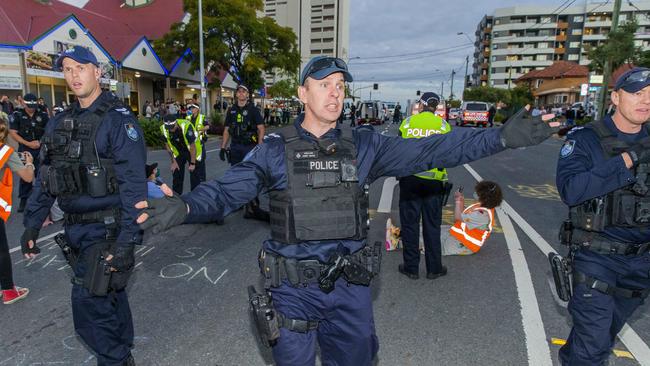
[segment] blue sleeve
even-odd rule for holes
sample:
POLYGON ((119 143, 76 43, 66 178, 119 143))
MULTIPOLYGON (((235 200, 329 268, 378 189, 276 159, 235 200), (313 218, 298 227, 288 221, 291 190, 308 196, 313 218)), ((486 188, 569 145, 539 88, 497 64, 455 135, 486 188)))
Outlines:
POLYGON ((187 140, 190 145, 194 143, 196 139, 196 134, 194 126, 190 123, 186 133, 186 136, 185 136, 187 140))
POLYGON ((501 142, 499 129, 476 130, 472 129, 455 129, 445 135, 432 135, 428 137, 419 139, 404 139, 400 137, 390 137, 372 132, 365 128, 359 128, 354 132, 358 148, 358 163, 360 182, 370 182, 382 176, 394 176, 401 177, 436 168, 445 168, 452 167, 479 159, 505 150, 501 142))
POLYGON ((192 191, 180 197, 189 205, 189 213, 185 223, 212 222, 222 218, 247 203, 264 190, 276 190, 286 188, 287 182, 284 153, 284 145, 280 143, 267 143, 256 146, 241 163, 235 165, 228 169, 222 177, 214 180, 202 183, 192 191))
POLYGON ((254 110, 253 111, 252 122, 256 125, 264 124, 264 121, 259 109, 255 107, 254 107, 250 109, 254 110))
POLYGON ((593 131, 585 129, 578 132, 569 134, 560 154, 557 165, 556 182, 559 193, 564 203, 570 206, 574 206, 592 198, 604 195, 617 189, 633 183, 635 179, 631 171, 626 167, 623 159, 620 155, 606 159, 597 137, 593 131))
POLYGON ((231 111, 232 107, 231 107, 227 109, 225 113, 226 115, 224 125, 224 127, 228 127, 232 125, 233 121, 233 119, 231 111))
POLYGON ((139 226, 134 222, 139 213, 135 206, 136 202, 147 200, 147 187, 145 174, 146 150, 142 129, 131 114, 127 115, 115 113, 110 113, 111 120, 105 122, 110 122, 110 133, 109 137, 110 149, 119 188, 121 207, 120 232, 117 239, 118 244, 141 243, 142 235, 139 226))

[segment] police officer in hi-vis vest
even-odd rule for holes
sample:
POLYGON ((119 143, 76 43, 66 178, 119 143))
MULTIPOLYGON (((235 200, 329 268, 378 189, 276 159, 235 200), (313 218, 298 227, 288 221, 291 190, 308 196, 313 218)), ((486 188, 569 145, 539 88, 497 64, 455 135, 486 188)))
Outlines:
POLYGON ((197 167, 202 157, 203 146, 191 122, 185 119, 177 119, 175 115, 168 114, 164 117, 161 129, 166 149, 170 155, 171 163, 170 167, 173 175, 172 186, 173 190, 178 194, 182 194, 185 174, 185 164, 188 163, 188 169, 190 173, 190 184, 192 190, 201 183, 199 173, 197 167))
MULTIPOLYGON (((435 168, 404 177, 399 179, 400 193, 399 205, 400 213, 401 236, 404 248, 403 253, 404 263, 398 266, 399 272, 412 279, 418 279, 420 257, 419 244, 420 220, 422 220, 423 235, 425 251, 425 261, 428 279, 434 279, 447 274, 447 268, 441 264, 441 249, 440 228, 442 217, 442 207, 447 185, 447 170, 435 168)), ((425 92, 418 101, 420 113, 410 116, 403 121, 399 129, 401 137, 405 139, 418 139, 433 135, 442 135, 451 131, 451 125, 434 113, 440 100, 439 96, 432 92, 425 92)))
POLYGON ((206 179, 206 151, 205 144, 208 138, 207 133, 210 127, 205 119, 205 115, 201 113, 199 104, 195 102, 188 105, 188 119, 193 126, 195 131, 201 144, 200 155, 197 160, 195 169, 198 175, 198 181, 203 183, 206 179))

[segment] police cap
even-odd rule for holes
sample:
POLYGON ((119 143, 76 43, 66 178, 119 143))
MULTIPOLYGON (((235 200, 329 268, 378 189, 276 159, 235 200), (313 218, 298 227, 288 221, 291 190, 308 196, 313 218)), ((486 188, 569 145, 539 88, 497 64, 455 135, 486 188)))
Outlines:
POLYGON ((650 85, 650 69, 642 67, 635 67, 621 75, 617 80, 615 85, 614 90, 622 89, 629 93, 635 93, 650 85))
POLYGON ((339 72, 343 73, 345 81, 350 82, 354 80, 348 69, 347 64, 342 59, 333 57, 323 56, 318 56, 313 58, 307 63, 302 72, 300 78, 300 85, 304 85, 305 81, 308 77, 318 80, 320 80, 334 73, 339 72))
POLYGON ((23 98, 25 106, 29 108, 36 108, 38 105, 38 100, 37 96, 31 93, 27 93, 29 94, 25 94, 23 98))
POLYGON ((441 98, 436 93, 432 92, 427 92, 423 93, 418 101, 418 103, 422 103, 428 106, 433 107, 437 106, 439 103, 441 98))
POLYGON ((75 46, 62 52, 56 61, 56 67, 61 70, 62 64, 64 58, 70 58, 82 64, 86 64, 91 63, 98 67, 99 63, 97 59, 93 53, 87 48, 82 46, 75 46))
POLYGON ((168 114, 163 117, 163 123, 167 126, 173 126, 176 122, 177 116, 174 114, 168 114))

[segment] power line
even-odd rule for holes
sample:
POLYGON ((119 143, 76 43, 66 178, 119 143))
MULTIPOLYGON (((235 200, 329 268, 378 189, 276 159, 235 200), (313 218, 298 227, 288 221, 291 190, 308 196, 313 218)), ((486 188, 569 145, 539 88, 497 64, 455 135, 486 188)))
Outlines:
POLYGON ((354 57, 350 57, 350 61, 359 59, 360 60, 381 59, 399 57, 419 55, 430 53, 435 53, 444 51, 455 48, 469 46, 474 44, 470 43, 464 43, 464 44, 453 46, 443 48, 424 51, 420 51, 416 52, 400 54, 390 55, 377 56, 361 57, 360 56, 354 57))
POLYGON ((427 58, 433 57, 437 57, 441 55, 449 54, 474 46, 466 45, 461 46, 455 46, 455 49, 448 49, 445 51, 441 51, 437 53, 432 55, 418 56, 396 60, 391 60, 371 62, 357 63, 350 63, 350 67, 355 66, 360 66, 381 64, 392 63, 397 63, 410 61, 427 58))

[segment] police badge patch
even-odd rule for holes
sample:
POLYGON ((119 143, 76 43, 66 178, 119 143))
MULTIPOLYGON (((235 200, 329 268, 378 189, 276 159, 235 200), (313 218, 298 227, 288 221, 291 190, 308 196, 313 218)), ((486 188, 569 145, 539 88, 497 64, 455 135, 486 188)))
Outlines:
POLYGON ((572 154, 574 150, 575 142, 575 140, 566 140, 560 151, 560 156, 561 158, 565 158, 572 154))
POLYGON ((126 123, 125 125, 124 123, 125 130, 126 128, 127 136, 133 141, 138 141, 139 136, 138 132, 135 127, 132 123, 126 123))

